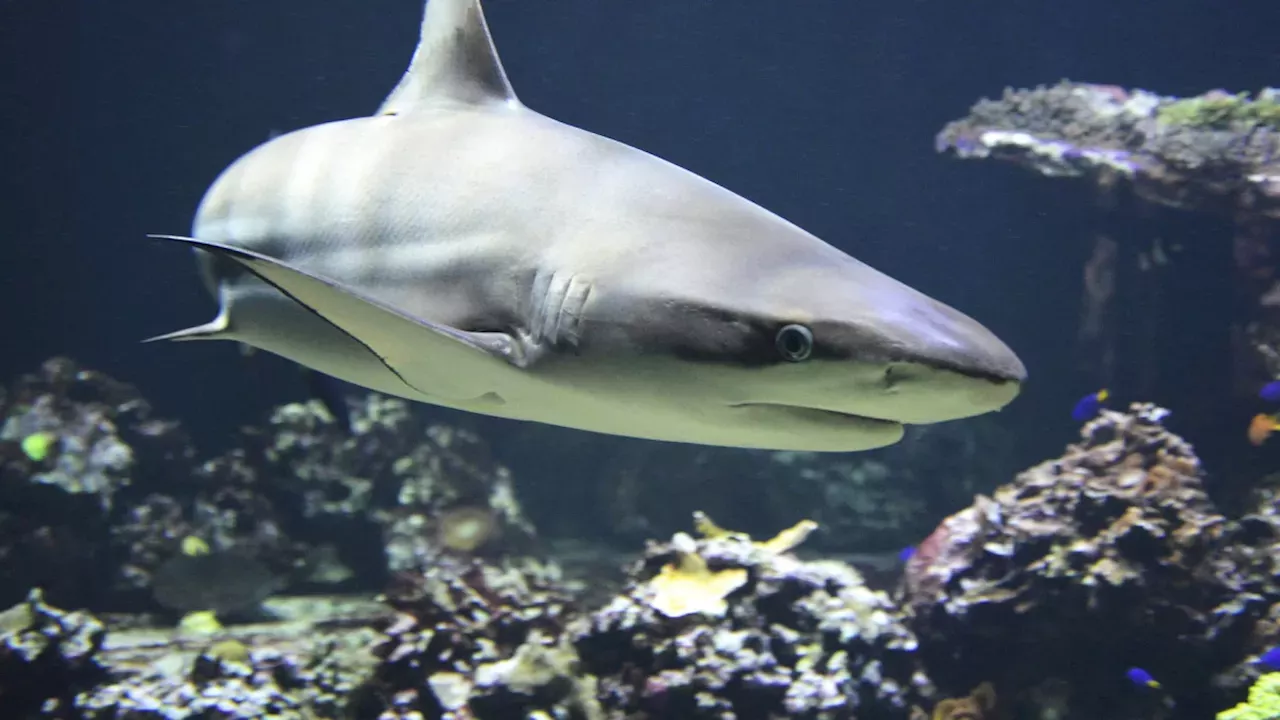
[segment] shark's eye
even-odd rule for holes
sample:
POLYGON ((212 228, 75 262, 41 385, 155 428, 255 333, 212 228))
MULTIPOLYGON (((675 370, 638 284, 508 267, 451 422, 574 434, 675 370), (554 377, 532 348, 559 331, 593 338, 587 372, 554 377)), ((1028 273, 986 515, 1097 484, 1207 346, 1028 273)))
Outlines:
POLYGON ((778 332, 775 339, 775 345, 782 358, 790 362, 800 362, 809 358, 813 349, 813 334, 807 327, 796 324, 789 324, 781 328, 778 332))

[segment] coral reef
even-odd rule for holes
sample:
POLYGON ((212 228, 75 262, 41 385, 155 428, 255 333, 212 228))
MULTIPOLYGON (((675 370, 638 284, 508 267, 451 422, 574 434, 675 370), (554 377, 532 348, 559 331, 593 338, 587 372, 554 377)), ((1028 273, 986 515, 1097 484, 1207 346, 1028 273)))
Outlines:
POLYGON ((135 388, 93 371, 83 369, 64 357, 48 360, 38 372, 21 378, 5 393, 0 430, 0 603, 14 603, 27 588, 39 586, 57 603, 75 604, 117 586, 130 587, 130 578, 116 572, 115 555, 129 550, 112 538, 116 524, 132 512, 131 505, 151 487, 162 487, 191 473, 194 450, 177 423, 156 419, 135 388), (30 437, 42 437, 42 452, 32 455, 30 437))
POLYGON ((992 680, 1005 697, 1018 697, 1048 677, 1068 678, 1074 689, 1072 717, 1115 717, 1124 707, 1136 714, 1154 700, 1125 679, 1125 667, 1142 667, 1159 679, 1166 695, 1186 717, 1201 717, 1234 688, 1228 678, 1241 660, 1239 651, 1278 596, 1275 589, 1277 536, 1273 526, 1230 522, 1216 511, 1203 491, 1203 472, 1191 446, 1162 427, 1167 412, 1153 405, 1134 404, 1128 413, 1106 411, 1082 428, 1082 443, 1070 446, 1063 457, 1031 468, 989 497, 979 496, 970 508, 948 518, 923 542, 906 567, 901 594, 930 672, 942 687, 957 689, 992 680))
POLYGON ((376 589, 384 583, 388 572, 432 563, 439 554, 501 552, 505 544, 526 544, 534 535, 515 498, 510 472, 492 460, 484 443, 470 432, 416 420, 406 402, 372 394, 352 403, 350 433, 332 419, 318 402, 277 408, 264 428, 246 428, 236 449, 202 462, 178 423, 155 419, 135 388, 57 357, 4 392, 0 433, 0 602, 15 602, 28 587, 41 586, 53 601, 72 606, 136 608, 154 600, 179 612, 200 609, 190 605, 204 597, 220 608, 251 610, 255 601, 278 589, 342 583, 376 589), (203 547, 211 558, 187 558, 183 547, 203 547))
MULTIPOLYGON (((1258 388, 1280 375, 1280 305, 1280 251, 1280 88, 1264 88, 1252 96, 1215 90, 1196 97, 1176 99, 1137 89, 1063 81, 1052 87, 1005 91, 1000 99, 978 101, 967 116, 948 124, 936 137, 937 150, 957 157, 1000 159, 1048 177, 1082 178, 1092 205, 1058 226, 1072 228, 1093 250, 1084 261, 1081 310, 1075 354, 1085 387, 1123 387, 1135 397, 1159 397, 1174 407, 1198 409, 1186 415, 1184 430, 1201 439, 1202 448, 1229 480, 1211 489, 1218 501, 1234 506, 1257 470, 1242 454, 1230 452, 1220 439, 1223 418, 1250 418, 1258 388), (1191 384, 1181 381, 1191 372, 1221 380, 1191 384), (1190 336, 1205 349, 1197 353, 1184 352, 1190 336)), ((1067 244, 1061 256, 1080 258, 1079 251, 1067 244)))
POLYGON ((255 434, 274 488, 301 501, 300 512, 310 533, 318 540, 336 535, 380 538, 373 547, 344 542, 341 551, 351 555, 348 565, 364 565, 362 555, 385 553, 385 561, 379 563, 394 572, 429 567, 442 552, 500 552, 503 543, 522 546, 535 535, 515 497, 510 470, 494 462, 484 442, 470 431, 421 421, 404 400, 369 393, 352 404, 350 435, 328 419, 326 410, 317 402, 284 406, 273 414, 266 429, 255 434), (480 534, 465 540, 447 533, 450 525, 465 517, 473 519, 470 529, 480 534))
POLYGON ((837 562, 802 562, 789 552, 813 528, 807 522, 771 541, 755 543, 741 533, 714 532, 700 540, 678 533, 669 544, 651 544, 632 569, 629 587, 609 604, 574 624, 572 631, 584 671, 598 678, 600 701, 611 717, 716 718, 757 717, 814 717, 905 718, 931 695, 931 685, 916 656, 916 638, 897 620, 895 608, 885 594, 867 589, 854 569, 837 562))
POLYGON ((26 600, 0 613, 0 704, 6 717, 33 717, 72 718, 75 694, 104 679, 106 672, 94 659, 105 637, 105 629, 100 621, 84 613, 63 611, 46 604, 40 590, 32 590, 26 600))
POLYGON ((678 534, 670 544, 652 544, 630 570, 630 581, 620 594, 592 613, 582 612, 583 588, 566 582, 557 567, 527 560, 496 565, 480 559, 449 559, 427 570, 399 574, 387 598, 398 614, 381 627, 385 638, 374 651, 382 661, 368 687, 370 697, 380 698, 380 718, 620 718, 846 717, 905 718, 931 697, 931 686, 915 655, 915 639, 898 620, 887 595, 867 589, 853 569, 837 562, 801 562, 790 552, 815 529, 807 520, 763 543, 720 528, 703 515, 696 522, 703 539, 678 534))
POLYGON ((1196 98, 1178 99, 1144 91, 1062 81, 1056 86, 1022 90, 1007 89, 1001 99, 978 101, 967 117, 947 125, 937 138, 937 149, 966 158, 992 157, 1014 162, 1045 175, 1123 178, 1132 183, 1135 191, 1150 202, 1183 208, 1229 208, 1248 206, 1257 214, 1280 219, 1280 90, 1270 88, 1259 91, 1255 99, 1214 91, 1196 98))
POLYGON ((1230 94, 1219 90, 1197 97, 1183 99, 1161 105, 1157 111, 1157 118, 1165 124, 1207 130, 1252 131, 1259 129, 1280 130, 1280 96, 1275 88, 1261 90, 1252 100, 1248 93, 1230 94))
MULTIPOLYGON (((762 542, 694 512, 695 533, 650 543, 615 585, 601 568, 622 559, 598 544, 541 545, 515 500, 513 479, 477 435, 419 421, 403 401, 373 396, 350 402, 350 425, 335 423, 318 403, 284 406, 262 427, 245 429, 234 450, 200 463, 177 424, 153 420, 135 390, 60 359, 0 394, 5 420, 0 449, 0 592, 23 593, 34 579, 57 580, 58 606, 130 611, 95 618, 50 607, 39 590, 0 617, 0 706, 54 717, 178 719, 205 717, 500 720, 534 717, 586 720, 812 718, 947 720, 1031 716, 1075 720, 1208 717, 1243 700, 1252 684, 1257 707, 1275 681, 1266 671, 1280 639, 1280 483, 1261 484, 1245 512, 1227 518, 1205 494, 1204 470, 1190 445, 1164 428, 1165 410, 1147 403, 1098 414, 1061 458, 1030 468, 945 520, 915 548, 891 597, 845 561, 807 559, 812 548, 853 537, 887 539, 959 500, 939 493, 895 515, 929 478, 958 477, 962 493, 983 489, 994 473, 950 472, 941 462, 981 455, 980 431, 928 429, 899 450, 855 459, 743 452, 738 458, 777 486, 750 504, 756 524, 804 498, 838 527, 805 520, 762 542), (382 595, 377 600, 320 596, 281 598, 277 591, 327 588, 327 582, 382 595), (862 532, 849 524, 862 517, 888 520, 862 532), (550 548, 566 565, 529 557, 550 548), (579 581, 562 567, 586 568, 579 581)), ((703 460, 676 476, 717 475, 691 497, 734 498, 723 486, 747 465, 708 469, 715 456, 684 448, 672 457, 703 460)), ((1248 703, 1222 716, 1255 718, 1248 703)), ((896 577, 902 563, 891 559, 883 574, 896 577)))
POLYGON ((307 551, 284 531, 280 514, 244 457, 233 455, 197 465, 194 448, 177 422, 156 419, 135 388, 59 357, 47 361, 38 373, 21 378, 7 394, 0 443, 0 575, 0 596, 35 586, 43 587, 53 601, 68 605, 135 605, 149 596, 152 572, 180 553, 182 540, 195 537, 221 551, 234 549, 261 560, 276 573, 290 573, 307 551), (28 439, 37 435, 47 439, 35 458, 28 439))
POLYGON ((386 609, 374 603, 318 598, 306 600, 274 602, 273 608, 283 619, 274 622, 239 626, 220 631, 216 638, 184 637, 166 629, 111 629, 97 654, 97 661, 111 670, 110 678, 78 694, 74 703, 78 716, 92 720, 182 720, 209 717, 303 720, 359 714, 363 697, 357 692, 377 662, 368 649, 377 634, 368 626, 387 614, 386 609))
POLYGON ((577 655, 562 636, 572 613, 574 597, 582 589, 564 580, 557 566, 527 560, 491 565, 477 559, 443 558, 435 567, 399 574, 387 600, 399 614, 383 625, 384 638, 373 651, 382 660, 369 687, 384 704, 380 718, 463 718, 526 717, 538 710, 554 717, 597 717, 598 711, 591 679, 579 676, 577 655))
POLYGON ((1255 489, 1252 506, 1233 524, 1229 543, 1207 563, 1207 571, 1224 580, 1236 594, 1236 602, 1226 610, 1259 618, 1239 648, 1247 654, 1234 665, 1218 674, 1214 681, 1217 686, 1231 689, 1237 693, 1254 680, 1262 668, 1257 662, 1263 653, 1280 646, 1280 487, 1272 481, 1255 489))
MULTIPOLYGON (((257 462, 238 449, 199 464, 186 478, 171 478, 167 487, 157 487, 131 507, 113 528, 114 542, 122 548, 123 572, 139 590, 153 588, 153 574, 183 556, 183 544, 195 538, 218 556, 229 554, 251 559, 256 564, 243 566, 255 576, 258 565, 277 576, 282 586, 303 564, 311 547, 297 536, 289 499, 273 493, 257 462)), ((187 577, 194 579, 199 576, 188 572, 187 577)))

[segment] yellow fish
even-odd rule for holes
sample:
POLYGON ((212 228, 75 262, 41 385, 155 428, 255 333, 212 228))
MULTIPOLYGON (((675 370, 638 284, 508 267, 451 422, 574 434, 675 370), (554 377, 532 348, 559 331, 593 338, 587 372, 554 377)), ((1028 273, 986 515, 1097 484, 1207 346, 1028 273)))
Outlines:
POLYGON ((211 635, 221 631, 223 627, 214 612, 205 610, 188 613, 179 621, 178 628, 181 633, 192 635, 211 635))

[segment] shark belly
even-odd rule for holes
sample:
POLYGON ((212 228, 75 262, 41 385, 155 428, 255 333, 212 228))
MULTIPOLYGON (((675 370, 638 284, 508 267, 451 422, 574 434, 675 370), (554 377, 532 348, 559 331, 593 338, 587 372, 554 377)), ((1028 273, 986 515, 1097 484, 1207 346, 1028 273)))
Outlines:
MULTIPOLYGON (((565 359, 517 380, 503 390, 507 403, 502 413, 464 407, 474 411, 588 431, 661 441, 747 448, 784 448, 800 451, 860 451, 889 445, 901 440, 904 430, 902 424, 852 416, 842 416, 815 409, 797 409, 783 426, 766 416, 772 409, 706 402, 705 389, 698 376, 673 377, 663 368, 632 361, 579 363, 565 359)), ((746 383, 751 379, 743 374, 739 379, 746 383)))

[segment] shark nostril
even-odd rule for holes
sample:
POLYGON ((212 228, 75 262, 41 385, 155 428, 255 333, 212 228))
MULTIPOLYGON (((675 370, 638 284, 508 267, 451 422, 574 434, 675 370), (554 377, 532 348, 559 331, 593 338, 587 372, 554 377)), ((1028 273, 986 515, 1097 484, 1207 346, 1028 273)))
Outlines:
POLYGON ((893 389, 901 379, 901 372, 894 363, 885 367, 882 378, 885 389, 893 389))

